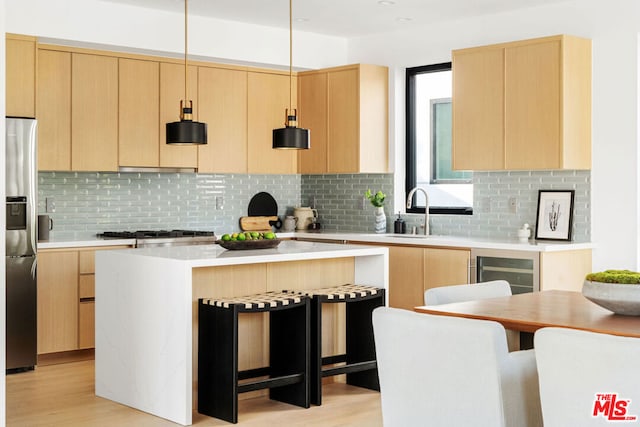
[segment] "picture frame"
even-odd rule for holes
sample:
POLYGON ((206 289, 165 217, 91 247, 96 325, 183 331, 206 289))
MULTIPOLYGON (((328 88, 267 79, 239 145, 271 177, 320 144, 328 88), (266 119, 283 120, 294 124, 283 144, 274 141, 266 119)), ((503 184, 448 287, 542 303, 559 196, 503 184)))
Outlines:
POLYGON ((570 241, 572 232, 573 216, 575 190, 539 190, 538 195, 538 204, 536 222, 535 238, 542 240, 553 240, 570 241))

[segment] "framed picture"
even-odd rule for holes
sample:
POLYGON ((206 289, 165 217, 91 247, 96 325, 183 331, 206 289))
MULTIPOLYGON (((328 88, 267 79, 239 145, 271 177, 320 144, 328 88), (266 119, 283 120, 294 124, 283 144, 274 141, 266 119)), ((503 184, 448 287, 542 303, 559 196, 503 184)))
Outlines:
POLYGON ((573 216, 574 190, 539 190, 538 197, 538 205, 536 223, 536 239, 561 240, 571 240, 572 224, 573 216))

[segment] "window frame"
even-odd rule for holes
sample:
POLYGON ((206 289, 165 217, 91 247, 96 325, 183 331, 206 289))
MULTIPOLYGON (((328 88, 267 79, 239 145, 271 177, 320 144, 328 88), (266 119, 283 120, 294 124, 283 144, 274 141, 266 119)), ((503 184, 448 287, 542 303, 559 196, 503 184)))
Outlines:
MULTIPOLYGON (((415 95, 415 79, 417 75, 426 73, 452 70, 452 62, 445 62, 436 64, 414 67, 407 67, 405 81, 406 85, 405 90, 405 129, 406 133, 405 146, 405 189, 404 200, 407 199, 409 191, 415 187, 417 182, 416 159, 416 116, 415 112, 416 108, 415 95)), ((435 207, 429 206, 429 214, 444 214, 473 215, 473 207, 435 207)), ((412 208, 406 208, 406 213, 414 213, 425 214, 425 207, 415 207, 412 202, 412 208)))

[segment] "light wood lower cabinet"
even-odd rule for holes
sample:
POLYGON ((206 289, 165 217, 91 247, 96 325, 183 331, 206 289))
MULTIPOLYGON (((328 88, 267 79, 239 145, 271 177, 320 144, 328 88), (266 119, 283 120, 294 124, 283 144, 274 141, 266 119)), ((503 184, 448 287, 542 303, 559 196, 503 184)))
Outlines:
POLYGON ((470 255, 469 249, 451 249, 391 246, 389 250, 389 305, 392 307, 412 310, 415 306, 424 305, 424 290, 435 287, 468 283, 468 270, 470 255))
POLYGON ((38 327, 37 336, 37 342, 38 354, 66 351, 77 349, 78 323, 78 251, 50 252, 41 251, 38 255, 37 280, 37 323, 38 327))
POLYGON ((38 355, 93 348, 95 344, 94 334, 95 328, 95 250, 124 249, 128 246, 107 246, 107 247, 61 250, 39 250, 37 275, 38 283, 37 305, 38 327, 38 355))

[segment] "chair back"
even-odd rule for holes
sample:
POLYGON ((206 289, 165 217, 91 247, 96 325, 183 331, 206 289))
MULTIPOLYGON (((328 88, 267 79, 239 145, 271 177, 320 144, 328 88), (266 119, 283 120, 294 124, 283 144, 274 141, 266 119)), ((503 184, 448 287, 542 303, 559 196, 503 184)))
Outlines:
POLYGON ((621 337, 584 331, 560 328, 544 328, 537 331, 534 338, 537 365, 539 373, 540 393, 543 418, 545 427, 624 425, 640 424, 640 339, 636 338, 621 337))
POLYGON ((438 287, 426 290, 424 294, 424 301, 425 305, 437 305, 475 300, 512 295, 511 288, 508 282, 504 280, 491 281, 474 284, 468 284, 438 287))
MULTIPOLYGON (((509 369, 511 356, 508 352, 504 328, 496 322, 415 313, 410 311, 384 307, 380 307, 373 312, 373 323, 381 391, 383 421, 385 426, 460 426, 487 427, 539 425, 527 423, 527 414, 518 413, 519 404, 513 401, 522 398, 517 392, 507 392, 503 384, 515 385, 519 381, 510 375, 518 368, 509 369), (509 394, 510 408, 505 408, 505 394, 509 394), (511 373, 503 374, 511 369, 511 373)), ((535 378, 535 361, 531 353, 530 370, 535 378)), ((535 401, 537 397, 537 380, 533 385, 535 401)), ((525 388, 518 384, 517 389, 525 388)))

